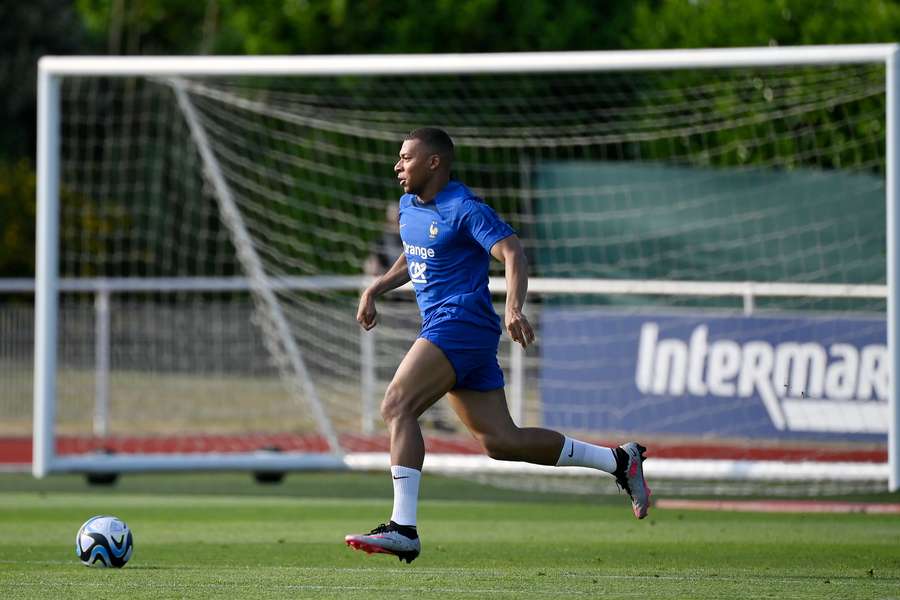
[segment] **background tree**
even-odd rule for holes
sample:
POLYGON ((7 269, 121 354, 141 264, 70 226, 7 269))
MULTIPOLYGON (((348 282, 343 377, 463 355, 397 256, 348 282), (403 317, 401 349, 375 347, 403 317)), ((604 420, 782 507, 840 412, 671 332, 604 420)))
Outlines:
MULTIPOLYGON (((33 262, 33 183, 35 140, 35 80, 37 57, 46 54, 102 53, 115 54, 276 54, 469 52, 704 47, 890 42, 900 39, 900 2, 893 0, 633 0, 614 2, 589 2, 578 0, 435 0, 431 2, 375 0, 207 0, 193 3, 176 0, 33 0, 27 3, 6 2, 0 5, 0 84, 4 90, 4 109, 0 117, 0 172, 6 183, 0 191, 0 272, 0 276, 30 275, 33 262)), ((740 154, 722 159, 731 164, 743 164, 766 157, 740 154)), ((659 157, 655 148, 638 148, 643 157, 659 157)), ((828 159, 838 165, 841 156, 828 159)), ((815 118, 830 119, 824 112, 815 118)))
POLYGON ((35 0, 28 2, 7 2, 0 5, 0 87, 3 91, 0 115, 0 277, 31 277, 34 272, 35 207, 35 180, 34 165, 36 130, 36 64, 40 56, 47 54, 72 54, 87 50, 81 18, 68 0, 35 0))
POLYGON ((621 41, 631 48, 683 48, 835 44, 894 42, 900 39, 900 4, 894 0, 776 0, 756 1, 726 0, 638 0, 635 4, 627 38, 621 41))
POLYGON ((418 2, 323 0, 260 0, 251 3, 240 0, 208 0, 204 3, 183 3, 176 0, 145 0, 126 3, 122 0, 79 0, 77 6, 95 39, 108 39, 111 53, 120 48, 132 53, 301 54, 338 53, 472 52, 619 48, 631 21, 631 2, 592 3, 575 0, 548 2, 544 0, 483 0, 418 2))

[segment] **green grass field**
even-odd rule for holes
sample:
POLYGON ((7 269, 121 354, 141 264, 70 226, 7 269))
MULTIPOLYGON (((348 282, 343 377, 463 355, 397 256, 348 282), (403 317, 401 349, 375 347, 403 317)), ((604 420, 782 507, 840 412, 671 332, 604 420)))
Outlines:
POLYGON ((765 514, 656 510, 644 521, 635 521, 622 496, 599 499, 498 490, 464 481, 427 476, 423 481, 419 527, 424 553, 411 566, 384 555, 367 556, 343 545, 343 534, 368 530, 390 514, 390 486, 385 475, 349 474, 294 474, 277 486, 257 486, 247 474, 128 475, 112 488, 90 488, 77 476, 57 476, 38 482, 25 475, 0 475, 0 598, 409 598, 642 598, 900 598, 900 519, 895 515, 765 514), (74 556, 74 535, 84 519, 103 512, 124 518, 135 534, 135 555, 123 570, 86 569, 74 556))

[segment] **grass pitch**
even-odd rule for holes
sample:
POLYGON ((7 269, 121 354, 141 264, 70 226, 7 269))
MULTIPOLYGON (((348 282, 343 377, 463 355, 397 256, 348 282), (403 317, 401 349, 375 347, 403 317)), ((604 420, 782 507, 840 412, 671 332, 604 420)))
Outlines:
POLYGON ((482 599, 521 598, 900 598, 900 517, 887 515, 765 514, 656 510, 644 521, 635 521, 624 496, 596 499, 496 490, 468 482, 430 476, 423 479, 419 526, 424 553, 411 566, 384 555, 367 556, 343 545, 344 533, 366 531, 390 514, 390 483, 385 475, 333 474, 290 475, 282 485, 259 486, 247 474, 128 475, 112 488, 90 488, 77 476, 57 476, 38 482, 25 475, 0 475, 0 598, 351 598, 482 599), (101 512, 124 518, 135 534, 135 554, 126 569, 89 569, 74 557, 74 536, 82 521, 101 512))

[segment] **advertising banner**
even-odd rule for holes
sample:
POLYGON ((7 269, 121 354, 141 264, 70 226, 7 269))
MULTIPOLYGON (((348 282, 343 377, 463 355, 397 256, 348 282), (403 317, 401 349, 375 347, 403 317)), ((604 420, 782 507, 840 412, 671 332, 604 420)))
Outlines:
POLYGON ((546 426, 595 431, 708 435, 718 437, 860 439, 884 437, 888 426, 889 369, 884 318, 711 316, 698 314, 627 314, 601 309, 547 308, 542 312, 541 367, 540 380, 544 421, 546 426))

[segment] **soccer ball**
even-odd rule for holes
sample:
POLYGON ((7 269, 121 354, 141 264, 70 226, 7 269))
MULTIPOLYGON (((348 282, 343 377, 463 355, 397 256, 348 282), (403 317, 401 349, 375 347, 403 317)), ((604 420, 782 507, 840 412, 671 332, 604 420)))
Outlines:
POLYGON ((84 565, 94 567, 111 567, 120 568, 124 566, 132 556, 133 550, 133 536, 127 525, 117 517, 100 515, 90 518, 81 526, 76 537, 75 553, 84 565))

